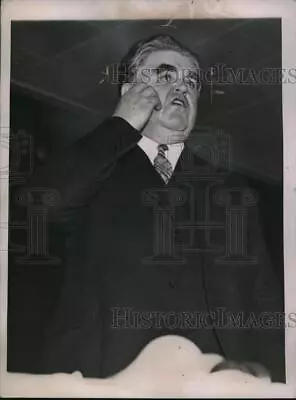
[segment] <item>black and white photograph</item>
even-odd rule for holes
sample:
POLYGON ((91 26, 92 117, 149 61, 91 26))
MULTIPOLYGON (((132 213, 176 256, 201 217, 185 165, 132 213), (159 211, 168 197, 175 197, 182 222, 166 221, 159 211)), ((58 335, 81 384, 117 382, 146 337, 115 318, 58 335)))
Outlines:
POLYGON ((281 17, 265 18, 159 19, 143 18, 133 19, 11 20, 10 28, 9 135, 3 136, 9 149, 8 187, 6 368, 8 373, 50 377, 78 372, 81 378, 109 382, 135 371, 135 386, 145 377, 144 360, 151 358, 151 377, 182 367, 204 357, 208 377, 230 377, 271 384, 287 384, 286 335, 296 327, 296 310, 287 309, 284 207, 284 159, 283 86, 296 84, 296 66, 283 69, 283 23, 281 17))

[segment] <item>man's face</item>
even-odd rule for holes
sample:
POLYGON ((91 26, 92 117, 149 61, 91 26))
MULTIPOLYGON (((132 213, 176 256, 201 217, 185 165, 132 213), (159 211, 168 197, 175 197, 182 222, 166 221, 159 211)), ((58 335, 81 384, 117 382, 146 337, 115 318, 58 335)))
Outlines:
POLYGON ((188 136, 194 125, 197 112, 197 105, 199 94, 198 73, 197 66, 191 58, 175 51, 167 50, 161 50, 153 52, 149 55, 138 69, 136 78, 138 82, 144 82, 152 86, 157 91, 163 107, 158 111, 154 110, 151 117, 151 122, 157 126, 161 126, 171 131, 174 131, 172 142, 179 141, 184 141, 188 136))

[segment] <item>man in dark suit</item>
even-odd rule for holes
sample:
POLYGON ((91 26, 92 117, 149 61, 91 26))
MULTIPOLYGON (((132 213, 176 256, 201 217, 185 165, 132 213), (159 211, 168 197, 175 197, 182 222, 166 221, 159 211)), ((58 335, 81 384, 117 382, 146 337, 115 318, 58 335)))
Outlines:
POLYGON ((284 380, 284 330, 278 328, 277 317, 283 310, 282 289, 275 275, 265 248, 257 215, 256 195, 237 174, 221 171, 197 157, 190 145, 190 134, 194 126, 201 87, 198 74, 199 62, 193 54, 171 37, 161 35, 136 44, 122 63, 120 88, 121 96, 112 117, 108 118, 95 130, 67 148, 35 173, 28 184, 29 189, 40 186, 53 189, 60 200, 49 209, 50 220, 59 225, 67 237, 67 266, 58 308, 47 332, 40 371, 44 373, 81 371, 86 377, 107 377, 125 368, 154 337, 173 333, 189 337, 203 352, 220 353, 229 360, 259 362, 270 370, 273 378, 284 380))

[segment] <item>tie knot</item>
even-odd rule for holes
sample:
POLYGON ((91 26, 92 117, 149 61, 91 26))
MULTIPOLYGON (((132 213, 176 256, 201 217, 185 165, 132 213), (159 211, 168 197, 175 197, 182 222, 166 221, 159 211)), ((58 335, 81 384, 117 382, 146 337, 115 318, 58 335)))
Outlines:
POLYGON ((158 153, 159 153, 165 156, 165 152, 168 150, 168 146, 165 144, 159 144, 158 147, 158 153))

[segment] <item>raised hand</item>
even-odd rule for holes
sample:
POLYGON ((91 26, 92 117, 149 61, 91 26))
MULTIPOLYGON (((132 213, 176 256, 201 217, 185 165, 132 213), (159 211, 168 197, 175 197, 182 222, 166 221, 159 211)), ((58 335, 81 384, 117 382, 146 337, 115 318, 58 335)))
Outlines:
POLYGON ((140 131, 145 125, 149 119, 154 109, 158 110, 162 107, 160 99, 156 90, 151 86, 144 83, 140 83, 131 87, 129 90, 125 92, 121 98, 113 115, 120 117, 124 119, 137 130, 140 131))

